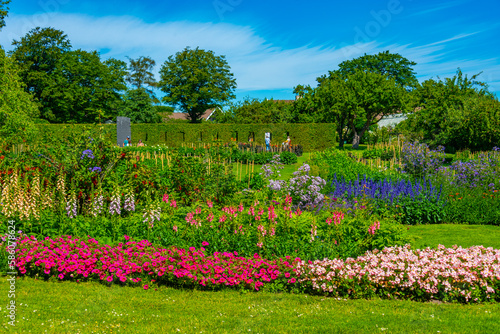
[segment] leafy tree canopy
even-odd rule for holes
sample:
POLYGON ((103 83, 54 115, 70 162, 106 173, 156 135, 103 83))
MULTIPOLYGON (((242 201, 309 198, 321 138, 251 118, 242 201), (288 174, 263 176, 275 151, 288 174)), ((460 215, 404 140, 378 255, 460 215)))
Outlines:
POLYGON ((6 6, 12 1, 10 0, 0 0, 0 29, 4 27, 5 25, 5 18, 8 14, 8 9, 10 9, 6 6))
POLYGON ((98 122, 101 117, 111 118, 116 116, 121 99, 120 92, 126 89, 124 78, 127 67, 125 62, 113 59, 102 62, 98 53, 79 50, 71 51, 71 45, 67 37, 62 31, 51 28, 38 28, 32 30, 18 41, 13 41, 14 49, 11 53, 20 65, 21 69, 20 75, 26 86, 26 91, 32 94, 40 104, 41 117, 50 121, 58 123, 73 122, 89 123, 98 122))
POLYGON ((159 85, 154 77, 153 69, 156 64, 154 60, 148 57, 141 56, 136 60, 129 58, 129 65, 128 69, 129 71, 126 77, 126 81, 130 84, 137 89, 144 88, 151 96, 154 103, 159 103, 159 101, 156 97, 154 93, 153 88, 155 88, 159 85))
POLYGON ((161 79, 158 85, 166 95, 163 99, 164 102, 180 109, 187 114, 192 122, 197 122, 201 116, 207 109, 219 107, 225 102, 235 97, 234 90, 236 87, 236 82, 228 64, 224 56, 216 56, 213 51, 206 51, 198 48, 194 49, 187 48, 168 58, 162 66, 160 70, 161 79))
POLYGON ((128 90, 125 94, 124 98, 123 105, 120 112, 120 116, 129 117, 132 123, 157 123, 161 122, 161 118, 158 114, 158 109, 153 105, 153 101, 150 95, 145 88, 139 88, 132 90, 128 90))
POLYGON ((0 139, 2 144, 9 145, 26 142, 34 138, 36 131, 33 121, 38 115, 38 109, 31 96, 24 91, 18 72, 17 66, 13 60, 5 54, 4 50, 0 48, 0 139))
POLYGON ((138 89, 147 86, 152 87, 156 87, 157 83, 155 79, 152 71, 156 63, 154 60, 148 57, 141 56, 136 60, 129 58, 129 72, 126 78, 126 81, 133 86, 138 89))
POLYGON ((230 103, 226 111, 224 112, 218 112, 215 116, 216 121, 220 123, 251 124, 280 123, 291 123, 293 117, 292 110, 293 104, 287 101, 268 99, 261 100, 248 97, 242 101, 230 103))
POLYGON ((297 102, 302 104, 308 114, 317 120, 323 122, 333 122, 337 124, 337 132, 339 140, 339 146, 342 147, 345 140, 349 133, 353 136, 353 148, 357 148, 364 133, 383 116, 397 111, 407 110, 409 104, 408 95, 405 89, 396 84, 395 80, 379 73, 357 70, 352 74, 348 74, 345 78, 340 72, 331 72, 329 76, 318 78, 319 86, 314 88, 298 86, 295 90, 301 97, 297 102))
MULTIPOLYGON (((394 80, 396 84, 409 90, 418 87, 418 81, 416 78, 416 72, 411 68, 417 64, 400 55, 391 53, 387 51, 374 55, 365 55, 354 59, 345 61, 339 64, 339 69, 335 71, 329 71, 329 76, 335 75, 333 73, 339 74, 344 78, 346 78, 359 70, 377 73, 385 75, 394 80)), ((317 80, 320 82, 327 76, 322 76, 317 80)))
POLYGON ((480 73, 469 77, 463 74, 459 67, 454 77, 442 79, 428 79, 414 92, 419 108, 397 127, 408 136, 415 136, 432 146, 442 145, 452 147, 456 149, 468 147, 489 146, 491 138, 495 136, 493 116, 498 113, 498 100, 489 92, 486 84, 477 80, 480 73), (478 129, 479 123, 483 125, 482 130, 473 131, 476 135, 483 133, 482 138, 468 134, 465 125, 470 129, 478 129), (486 139, 486 132, 490 132, 490 139, 486 139), (477 113, 483 115, 482 119, 477 117, 477 113), (470 119, 477 120, 472 124, 470 119))

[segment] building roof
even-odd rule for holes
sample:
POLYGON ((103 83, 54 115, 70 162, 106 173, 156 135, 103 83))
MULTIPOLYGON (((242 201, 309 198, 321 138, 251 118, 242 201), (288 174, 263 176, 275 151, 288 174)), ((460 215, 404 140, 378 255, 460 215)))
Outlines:
MULTIPOLYGON (((169 120, 167 119, 184 120, 189 120, 188 115, 187 113, 177 112, 175 112, 165 117, 167 118, 164 120, 167 121, 169 120)), ((204 112, 200 118, 202 120, 209 120, 212 115, 216 109, 217 108, 212 108, 214 109, 208 109, 204 112)))

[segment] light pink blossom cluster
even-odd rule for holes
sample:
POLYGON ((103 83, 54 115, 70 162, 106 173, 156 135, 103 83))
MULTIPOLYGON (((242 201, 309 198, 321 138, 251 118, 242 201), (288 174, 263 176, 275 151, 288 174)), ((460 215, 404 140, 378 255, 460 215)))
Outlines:
POLYGON ((436 249, 412 250, 408 244, 407 246, 386 248, 381 251, 375 250, 357 258, 339 259, 326 259, 299 263, 297 273, 300 277, 299 282, 303 284, 308 284, 315 290, 334 295, 344 294, 353 296, 369 291, 373 293, 393 298, 405 298, 428 300, 432 299, 468 301, 498 300, 500 296, 500 250, 478 246, 467 248, 458 247, 446 248, 441 245, 436 249))
MULTIPOLYGON (((271 261, 263 259, 256 253, 253 258, 240 257, 237 252, 217 252, 210 256, 205 256, 203 247, 198 250, 193 247, 186 250, 173 247, 168 249, 154 247, 146 240, 138 242, 128 241, 115 246, 101 245, 94 239, 82 240, 68 236, 55 239, 46 238, 41 242, 32 237, 23 237, 18 243, 16 262, 20 274, 56 276, 60 279, 69 279, 73 280, 93 278, 108 282, 137 283, 147 280, 162 282, 175 282, 182 284, 209 286, 241 286, 257 290, 265 284, 281 279, 289 283, 296 282, 294 269, 299 260, 288 257, 271 261)), ((207 246, 209 242, 203 242, 202 246, 207 246)))

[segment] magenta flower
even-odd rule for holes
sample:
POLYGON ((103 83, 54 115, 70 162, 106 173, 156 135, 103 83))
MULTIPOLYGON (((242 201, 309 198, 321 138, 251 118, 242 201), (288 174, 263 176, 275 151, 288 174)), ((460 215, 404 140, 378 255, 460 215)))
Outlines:
POLYGON ((207 246, 210 244, 206 241, 203 241, 202 244, 202 246, 207 246))

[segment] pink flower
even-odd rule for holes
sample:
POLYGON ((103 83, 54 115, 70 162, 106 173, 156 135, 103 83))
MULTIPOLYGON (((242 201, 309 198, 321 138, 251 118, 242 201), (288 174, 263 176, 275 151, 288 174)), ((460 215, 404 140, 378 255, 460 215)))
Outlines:
POLYGON ((143 286, 144 290, 146 290, 150 287, 146 284, 143 286))
POLYGON ((202 246, 207 246, 210 244, 206 241, 203 241, 202 244, 202 246))

